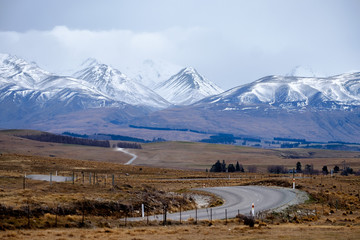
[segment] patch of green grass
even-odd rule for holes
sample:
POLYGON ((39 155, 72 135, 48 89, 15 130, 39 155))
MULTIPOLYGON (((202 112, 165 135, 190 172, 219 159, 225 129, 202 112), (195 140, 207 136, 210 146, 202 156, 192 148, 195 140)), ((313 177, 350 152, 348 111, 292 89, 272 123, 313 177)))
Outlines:
POLYGON ((305 204, 310 204, 318 202, 317 201, 312 194, 308 194, 308 200, 305 201, 305 204))

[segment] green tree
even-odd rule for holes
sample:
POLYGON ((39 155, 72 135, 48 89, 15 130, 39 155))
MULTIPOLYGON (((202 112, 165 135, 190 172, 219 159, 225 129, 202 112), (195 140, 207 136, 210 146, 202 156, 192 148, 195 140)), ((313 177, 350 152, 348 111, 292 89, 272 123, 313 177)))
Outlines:
POLYGON ((327 175, 329 172, 327 166, 323 166, 322 169, 323 174, 327 175))
POLYGON ((212 168, 211 166, 210 172, 222 172, 222 165, 219 160, 213 165, 212 164, 212 168))
POLYGON ((229 164, 228 167, 228 172, 235 172, 235 170, 236 170, 234 165, 233 164, 229 164))
POLYGON ((334 173, 338 173, 340 170, 339 166, 335 165, 334 168, 334 173))
POLYGON ((297 173, 301 173, 302 171, 302 166, 300 162, 297 162, 296 165, 296 171, 297 173))
POLYGON ((235 169, 235 171, 239 172, 240 170, 240 165, 238 161, 237 161, 235 169))
POLYGON ((221 170, 222 172, 226 172, 227 169, 226 166, 225 160, 223 160, 223 163, 221 165, 221 170))
POLYGON ((238 163, 240 162, 237 161, 235 169, 235 171, 240 172, 244 172, 244 169, 242 165, 238 163))
POLYGON ((314 171, 313 164, 306 164, 305 169, 305 173, 308 174, 313 174, 314 171))

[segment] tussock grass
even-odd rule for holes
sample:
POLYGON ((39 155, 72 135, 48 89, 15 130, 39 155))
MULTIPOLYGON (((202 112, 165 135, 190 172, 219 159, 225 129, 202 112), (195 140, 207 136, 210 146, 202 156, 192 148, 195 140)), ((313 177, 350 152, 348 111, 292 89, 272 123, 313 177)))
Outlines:
MULTIPOLYGON (((310 200, 298 206, 289 208, 282 212, 267 212, 258 217, 253 228, 246 226, 238 219, 228 219, 227 224, 224 220, 198 221, 195 226, 195 219, 184 219, 181 224, 176 221, 169 221, 167 226, 163 228, 161 221, 125 222, 124 216, 140 216, 141 203, 146 203, 150 214, 161 214, 164 201, 169 205, 168 212, 178 211, 181 205, 182 210, 193 209, 195 205, 191 198, 191 188, 211 187, 216 186, 257 185, 291 187, 292 179, 290 175, 247 174, 229 174, 157 168, 142 166, 126 166, 112 162, 100 162, 111 155, 106 155, 99 161, 76 160, 65 157, 48 157, 49 151, 64 148, 57 145, 50 146, 45 143, 29 146, 19 146, 17 152, 1 151, 0 162, 0 229, 7 231, 0 233, 0 239, 17 239, 22 238, 45 239, 73 238, 150 239, 155 234, 158 239, 236 239, 243 237, 251 239, 263 238, 265 233, 270 238, 290 238, 292 230, 299 232, 291 239, 320 239, 324 236, 335 238, 347 235, 351 239, 360 234, 360 204, 359 200, 360 180, 359 176, 307 176, 297 175, 296 187, 310 193, 310 200), (23 174, 47 174, 56 172, 60 175, 71 176, 75 173, 76 178, 75 185, 71 182, 50 184, 46 182, 27 179, 23 190, 23 174), (89 173, 97 175, 95 182, 89 183, 89 173), (115 187, 112 183, 111 175, 115 175, 115 187), (84 183, 81 177, 84 171, 84 183)), ((218 145, 178 143, 163 143, 146 146, 138 153, 150 158, 149 162, 153 163, 161 159, 169 159, 162 165, 166 167, 174 161, 184 164, 193 164, 196 159, 203 165, 206 157, 211 160, 217 156, 244 157, 244 161, 254 156, 253 160, 263 167, 268 160, 288 161, 292 164, 291 159, 279 159, 278 152, 218 145), (182 154, 184 161, 180 161, 177 154, 182 154), (175 154, 173 158, 167 158, 169 154, 175 154), (205 152, 204 157, 198 155, 205 152)), ((322 165, 326 160, 337 161, 340 153, 316 152, 315 156, 324 158, 315 164, 322 165)), ((217 206, 223 202, 214 196, 210 205, 217 206)), ((76 149, 77 154, 87 150, 86 146, 80 150, 73 146, 65 146, 69 149, 76 149)), ((285 154, 306 154, 298 150, 285 154)), ((349 160, 353 157, 350 153, 346 153, 349 160)), ((305 161, 314 161, 319 159, 313 158, 305 161)))

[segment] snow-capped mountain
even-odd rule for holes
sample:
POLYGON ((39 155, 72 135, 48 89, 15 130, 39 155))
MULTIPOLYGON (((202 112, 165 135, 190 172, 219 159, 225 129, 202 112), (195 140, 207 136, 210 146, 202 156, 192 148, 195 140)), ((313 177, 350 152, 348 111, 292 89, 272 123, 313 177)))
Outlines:
POLYGON ((206 97, 221 93, 223 90, 215 84, 211 82, 198 73, 193 67, 188 67, 183 69, 169 79, 156 85, 154 90, 160 95, 170 102, 176 105, 189 105, 198 101, 206 97))
POLYGON ((25 87, 33 88, 43 79, 51 75, 52 74, 40 68, 33 62, 29 63, 23 59, 7 54, 0 54, 0 78, 1 76, 0 87, 2 83, 3 84, 10 83, 25 87))
POLYGON ((69 77, 63 77, 54 75, 40 68, 34 63, 29 63, 23 59, 8 55, 1 55, 0 69, 0 103, 1 123, 6 125, 6 123, 11 124, 16 121, 29 122, 35 119, 39 119, 51 117, 56 115, 91 108, 97 108, 105 106, 121 106, 123 105, 104 95, 96 89, 92 87, 85 81, 69 77))
POLYGON ((97 89, 105 95, 114 100, 124 102, 133 105, 139 105, 152 107, 157 109, 164 108, 170 105, 167 101, 154 92, 148 88, 132 80, 118 70, 111 67, 105 64, 101 64, 94 61, 90 61, 87 68, 84 69, 77 72, 73 75, 76 79, 80 79, 84 80, 89 83, 92 87, 97 89))
POLYGON ((116 116, 116 122, 120 120, 125 121, 132 117, 147 113, 151 111, 169 106, 170 104, 156 93, 145 87, 132 81, 117 70, 103 64, 100 64, 95 61, 87 62, 86 68, 78 72, 78 77, 58 76, 41 69, 34 63, 30 63, 22 59, 10 55, 2 54, 0 57, 0 122, 1 126, 21 127, 28 126, 34 122, 41 120, 45 121, 56 116, 69 114, 80 111, 98 111, 104 113, 100 116, 109 121, 113 121, 112 117, 107 116, 104 112, 108 112, 112 116, 116 116), (104 110, 105 109, 116 109, 116 111, 104 110))
POLYGON ((251 83, 231 89, 218 95, 211 96, 191 105, 167 109, 149 114, 144 117, 132 121, 133 125, 150 127, 178 129, 190 129, 203 132, 229 133, 242 136, 258 136, 271 139, 275 137, 296 138, 318 141, 337 141, 360 142, 360 117, 360 73, 351 73, 325 78, 282 76, 268 76, 251 83))
POLYGON ((152 60, 148 59, 144 61, 138 66, 134 67, 126 67, 124 70, 125 74, 135 81, 142 84, 148 87, 153 90, 155 85, 168 79, 175 74, 180 71, 183 67, 161 60, 152 60))
POLYGON ((291 109, 324 109, 328 110, 335 109, 348 109, 356 106, 360 107, 360 73, 353 73, 349 74, 344 74, 326 78, 306 77, 282 76, 270 76, 262 78, 252 83, 237 87, 229 90, 221 94, 207 98, 200 102, 199 105, 208 104, 224 108, 222 110, 236 110, 247 109, 251 107, 267 106, 272 108, 291 109))

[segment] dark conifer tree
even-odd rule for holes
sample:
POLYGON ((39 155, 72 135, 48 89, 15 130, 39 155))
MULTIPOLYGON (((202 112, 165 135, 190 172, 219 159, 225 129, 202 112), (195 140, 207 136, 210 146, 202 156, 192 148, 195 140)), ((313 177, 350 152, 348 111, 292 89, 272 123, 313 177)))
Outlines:
POLYGON ((302 171, 302 166, 300 162, 297 162, 296 165, 296 171, 297 173, 301 173, 302 171))
POLYGON ((235 168, 233 164, 229 164, 228 167, 228 172, 235 172, 236 169, 235 168))

